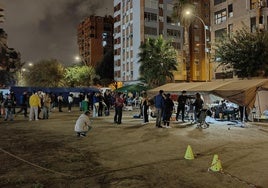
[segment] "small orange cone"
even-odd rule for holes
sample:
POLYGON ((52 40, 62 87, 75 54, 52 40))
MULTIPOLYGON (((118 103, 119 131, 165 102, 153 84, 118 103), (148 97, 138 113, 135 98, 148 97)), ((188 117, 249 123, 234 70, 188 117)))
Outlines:
POLYGON ((188 145, 187 150, 186 150, 184 158, 189 160, 193 160, 194 159, 194 155, 192 149, 190 145, 188 145))
POLYGON ((213 158, 212 164, 211 165, 209 169, 210 170, 214 171, 215 172, 222 171, 222 167, 221 162, 219 159, 217 154, 215 154, 213 158))

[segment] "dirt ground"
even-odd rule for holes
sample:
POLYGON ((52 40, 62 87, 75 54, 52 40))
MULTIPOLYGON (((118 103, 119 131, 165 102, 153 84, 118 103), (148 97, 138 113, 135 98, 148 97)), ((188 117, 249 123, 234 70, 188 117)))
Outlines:
POLYGON ((134 119, 133 115, 138 113, 137 110, 123 112, 123 123, 119 125, 113 124, 113 112, 108 116, 93 118, 93 128, 85 138, 77 138, 73 130, 75 121, 81 112, 77 109, 70 113, 66 111, 62 113, 56 112, 51 113, 50 119, 30 122, 21 115, 17 115, 14 122, 0 120, 0 188, 19 187, 29 187, 40 188, 44 187, 61 188, 169 188, 225 188, 268 187, 268 125, 264 123, 247 123, 245 128, 237 127, 230 125, 223 125, 211 124, 208 129, 197 129, 195 125, 172 122, 172 129, 165 129, 155 128, 154 122, 145 125, 141 125, 142 119, 134 119), (222 172, 214 172, 210 170, 214 155, 219 155, 222 172), (195 158, 191 161, 184 158, 188 144, 190 145, 195 158))

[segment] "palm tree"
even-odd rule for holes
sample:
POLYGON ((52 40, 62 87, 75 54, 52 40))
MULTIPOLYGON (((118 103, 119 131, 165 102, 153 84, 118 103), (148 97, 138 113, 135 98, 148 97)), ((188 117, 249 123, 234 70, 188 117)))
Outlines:
POLYGON ((155 39, 149 38, 140 46, 140 53, 138 54, 140 58, 139 61, 141 63, 139 71, 141 76, 140 80, 141 80, 145 81, 148 85, 150 87, 154 87, 159 86, 166 83, 167 82, 172 81, 174 80, 174 76, 172 71, 176 71, 177 70, 176 66, 177 62, 176 60, 177 54, 176 56, 176 51, 173 47, 170 42, 164 40, 162 36, 159 36, 159 37, 155 39))

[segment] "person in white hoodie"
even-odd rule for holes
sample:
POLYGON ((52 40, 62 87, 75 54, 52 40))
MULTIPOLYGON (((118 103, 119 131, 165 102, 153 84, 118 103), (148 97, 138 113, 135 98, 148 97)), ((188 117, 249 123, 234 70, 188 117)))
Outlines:
POLYGON ((74 130, 77 134, 77 137, 85 137, 87 132, 93 127, 90 126, 91 122, 89 118, 90 114, 90 111, 86 110, 88 111, 85 111, 84 113, 80 115, 76 122, 74 130))

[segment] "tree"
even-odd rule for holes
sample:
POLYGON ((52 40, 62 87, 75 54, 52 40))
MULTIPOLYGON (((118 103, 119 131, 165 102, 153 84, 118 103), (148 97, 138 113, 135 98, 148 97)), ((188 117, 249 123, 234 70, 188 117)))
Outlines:
POLYGON ((40 87, 57 87, 64 86, 64 82, 63 77, 64 79, 64 73, 65 69, 61 63, 55 59, 50 59, 52 60, 43 60, 33 65, 25 75, 25 79, 27 84, 31 86, 40 87))
POLYGON ((162 36, 159 36, 159 37, 155 39, 149 38, 140 46, 139 61, 141 63, 139 71, 141 76, 140 79, 147 83, 149 87, 154 87, 159 86, 165 83, 174 79, 173 71, 177 70, 176 66, 177 62, 177 58, 176 51, 170 42, 165 41, 162 36))
POLYGON ((96 69, 96 74, 100 76, 100 81, 101 85, 106 85, 106 86, 113 82, 114 78, 114 59, 113 50, 109 50, 104 56, 98 67, 96 69))
POLYGON ((7 71, 5 70, 0 70, 0 88, 3 87, 12 86, 10 85, 15 85, 16 81, 15 74, 7 71))
POLYGON ((77 65, 75 66, 66 68, 66 71, 64 75, 65 81, 67 85, 71 87, 80 86, 88 86, 92 85, 94 80, 96 77, 95 70, 93 67, 89 66, 77 66, 77 65))
POLYGON ((252 33, 248 32, 245 26, 242 30, 237 30, 234 34, 229 36, 225 36, 221 39, 219 41, 216 45, 216 57, 220 59, 220 65, 232 67, 236 73, 238 77, 243 77, 241 78, 250 77, 261 76, 263 75, 268 76, 268 32, 258 32, 252 33))

